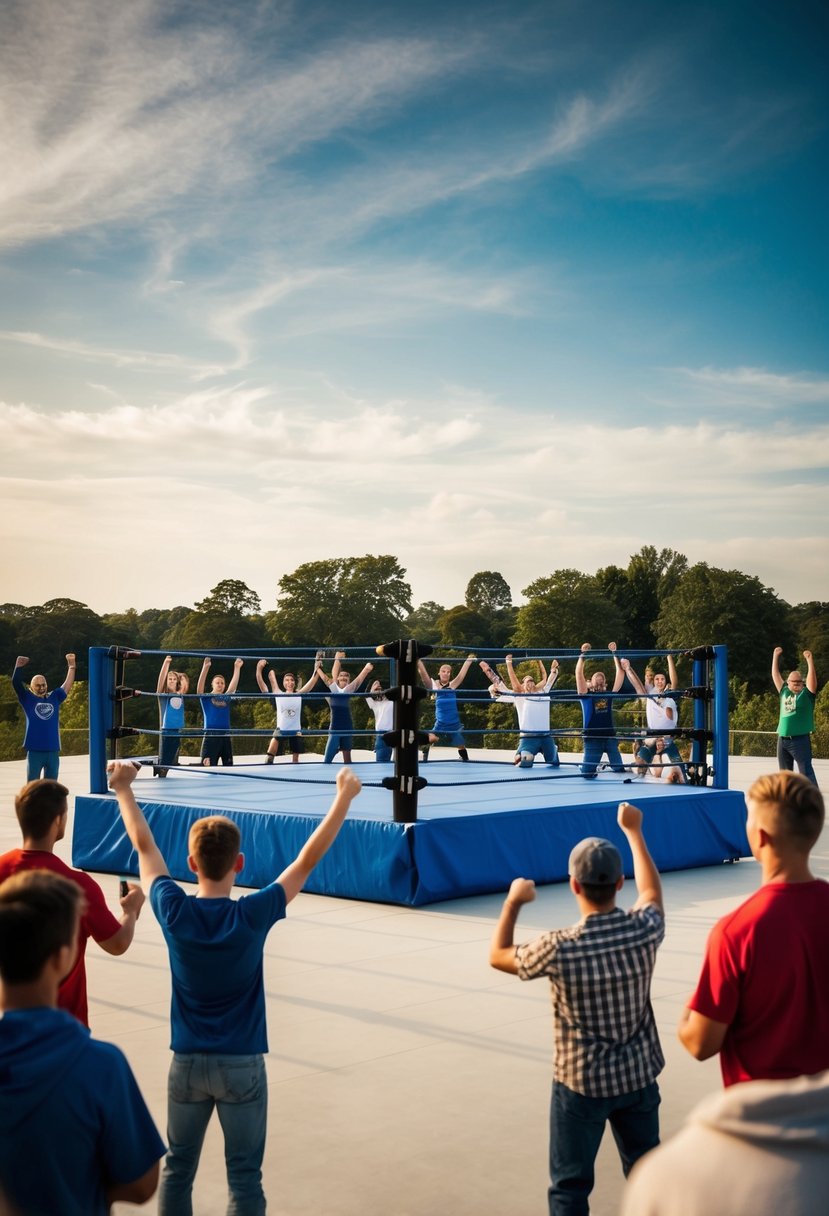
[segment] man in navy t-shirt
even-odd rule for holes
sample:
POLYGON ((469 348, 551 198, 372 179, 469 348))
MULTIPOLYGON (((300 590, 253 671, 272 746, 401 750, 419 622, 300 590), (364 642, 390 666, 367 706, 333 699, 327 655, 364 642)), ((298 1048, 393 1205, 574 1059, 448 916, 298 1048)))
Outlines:
MULTIPOLYGON (((624 765, 617 742, 613 715, 613 699, 608 693, 606 675, 600 671, 594 672, 588 681, 585 675, 584 666, 586 655, 591 648, 590 643, 584 643, 576 664, 575 673, 576 685, 583 713, 584 739, 583 761, 580 772, 587 777, 594 777, 605 753, 614 772, 624 772, 624 765)), ((618 693, 625 681, 625 673, 616 652, 616 642, 612 642, 607 645, 613 657, 615 666, 615 678, 611 693, 618 693)))
POLYGON ((360 780, 345 766, 337 776, 337 792, 330 809, 293 862, 270 885, 236 900, 230 899, 234 881, 245 865, 238 825, 221 815, 198 820, 190 830, 188 864, 198 878, 198 897, 185 895, 172 878, 131 789, 138 768, 130 762, 109 764, 110 779, 130 841, 138 853, 141 878, 168 945, 172 977, 171 1021, 173 1058, 168 1081, 168 1153, 162 1176, 159 1211, 191 1211, 191 1193, 205 1131, 215 1105, 222 1125, 232 1210, 247 1215, 266 1211, 261 1175, 266 1133, 267 1085, 263 1055, 268 1050, 263 979, 263 950, 266 937, 334 841, 350 805, 361 789, 360 780))
POLYGON ((200 698, 204 727, 206 732, 201 749, 201 762, 203 766, 216 766, 220 761, 224 766, 233 765, 233 754, 231 736, 225 732, 230 731, 230 712, 231 698, 238 686, 243 660, 237 657, 234 662, 234 673, 228 685, 224 676, 216 675, 211 679, 211 695, 204 696, 207 675, 211 665, 211 659, 205 656, 198 679, 196 691, 200 698))

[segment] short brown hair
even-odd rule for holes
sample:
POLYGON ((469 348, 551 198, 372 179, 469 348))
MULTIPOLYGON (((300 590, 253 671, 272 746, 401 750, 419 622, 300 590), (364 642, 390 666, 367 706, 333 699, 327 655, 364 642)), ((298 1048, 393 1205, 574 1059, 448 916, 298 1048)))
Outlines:
POLYGON ((28 782, 20 791, 15 800, 15 811, 24 836, 32 839, 39 840, 46 836, 54 821, 67 811, 68 788, 54 779, 39 779, 28 782))
POLYGON ((212 816, 197 820, 191 827, 189 837, 189 850, 196 862, 199 872, 212 881, 221 880, 230 872, 239 854, 241 845, 241 836, 238 826, 229 818, 222 816, 212 816))
POLYGON ((0 885, 0 975, 6 984, 30 983, 39 977, 48 959, 63 947, 71 945, 76 939, 78 923, 85 901, 82 889, 72 881, 44 870, 29 870, 12 875, 0 885))
POLYGON ((800 851, 808 852, 817 840, 823 828, 825 813, 824 801, 819 788, 801 774, 789 771, 781 771, 761 776, 749 788, 747 798, 759 805, 770 808, 777 817, 785 835, 800 851))

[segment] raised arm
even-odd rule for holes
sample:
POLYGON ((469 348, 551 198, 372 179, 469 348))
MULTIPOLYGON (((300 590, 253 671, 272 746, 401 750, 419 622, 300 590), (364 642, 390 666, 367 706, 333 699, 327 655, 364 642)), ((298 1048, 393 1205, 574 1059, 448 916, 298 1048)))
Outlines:
POLYGON ((774 649, 772 658, 771 671, 771 677, 778 694, 781 690, 784 682, 780 670, 780 658, 782 654, 782 648, 778 646, 774 649))
POLYGON ((346 658, 346 653, 343 651, 336 651, 330 679, 332 683, 335 683, 340 672, 342 660, 346 658))
POLYGON ((615 667, 615 677, 612 692, 619 692, 625 680, 625 673, 622 667, 617 651, 617 647, 615 642, 609 642, 608 648, 612 655, 615 667))
MULTIPOLYGON (((261 659, 256 663, 255 674, 258 687, 264 693, 269 693, 271 690, 266 682, 264 678, 264 670, 267 665, 267 660, 261 659)), ((271 671, 269 677, 275 674, 271 671)))
POLYGON ((575 666, 575 676, 577 692, 581 696, 586 695, 588 688, 587 681, 585 677, 584 666, 586 655, 591 649, 590 643, 583 643, 580 649, 580 654, 575 666))
POLYGON ((367 662, 355 678, 348 684, 344 687, 343 692, 348 693, 354 692, 368 675, 373 671, 373 663, 367 662))
POLYGON ((432 680, 425 665, 422 660, 418 660, 418 670, 422 682, 424 686, 429 692, 433 692, 432 680))
POLYGON ((317 658, 313 673, 309 680, 298 689, 298 693, 301 694, 310 691, 319 678, 323 677, 321 660, 317 658))
POLYGON ((679 689, 680 685, 677 671, 673 655, 667 655, 667 663, 669 676, 668 687, 675 691, 679 689))
POLYGON ((535 883, 531 880, 516 877, 511 884, 490 942, 489 961, 493 968, 511 974, 517 974, 517 964, 515 952, 514 937, 515 927, 521 907, 535 899, 535 883))
POLYGON ((277 880, 284 889, 288 903, 301 891, 311 872, 328 850, 336 837, 345 818, 351 803, 361 790, 361 782, 349 767, 344 767, 337 775, 337 792, 326 816, 309 838, 294 861, 280 874, 277 880))
POLYGON ((76 667, 76 657, 74 653, 67 653, 65 657, 67 662, 67 674, 62 687, 67 696, 71 689, 75 679, 76 667))
POLYGON ((167 682, 167 678, 172 662, 172 655, 167 655, 163 661, 159 673, 156 690, 159 695, 166 690, 167 682))
POLYGON ((234 662, 234 671, 226 690, 227 694, 232 694, 236 692, 239 682, 241 671, 244 661, 243 659, 237 657, 234 662))
POLYGON ((206 656, 203 661, 202 667, 198 676, 196 692, 200 696, 204 694, 206 685, 207 676, 211 666, 211 658, 206 656))
POLYGON ((477 656, 471 653, 464 662, 458 674, 454 680, 450 681, 449 687, 456 690, 463 682, 472 664, 477 661, 477 656))
POLYGON ((645 686, 640 679, 627 658, 621 659, 621 665, 624 673, 627 677, 637 693, 642 696, 646 696, 647 692, 645 686))
POLYGON ((121 816, 129 839, 138 854, 140 880, 146 891, 156 877, 167 875, 169 871, 144 816, 136 801, 131 787, 139 768, 132 761, 113 761, 108 764, 109 784, 116 796, 121 816))
POLYGON ((549 675, 546 674, 543 663, 539 660, 539 663, 545 676, 543 687, 545 692, 549 692, 554 686, 557 681, 559 673, 559 661, 554 659, 552 662, 549 675))
POLYGON ((806 687, 811 693, 816 694, 818 683, 816 671, 814 664, 812 652, 805 649, 803 656, 806 660, 807 664, 806 687))
POLYGON ((512 690, 516 693, 521 693, 522 689, 521 683, 518 678, 514 670, 513 656, 510 654, 505 655, 505 661, 508 676, 512 690))
POLYGON ((628 841, 633 856, 634 880, 638 894, 634 909, 654 904, 664 911, 660 875, 649 853, 642 830, 642 810, 626 802, 621 802, 618 809, 617 820, 628 841))

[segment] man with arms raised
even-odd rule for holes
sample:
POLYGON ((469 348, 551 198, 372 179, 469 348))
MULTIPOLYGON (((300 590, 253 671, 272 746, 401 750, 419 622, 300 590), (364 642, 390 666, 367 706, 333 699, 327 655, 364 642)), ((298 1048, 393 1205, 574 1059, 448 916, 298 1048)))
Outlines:
POLYGON ((779 665, 782 648, 776 647, 773 653, 771 675, 780 700, 780 713, 777 731, 778 736, 777 753, 778 765, 781 770, 792 771, 794 767, 816 785, 818 784, 812 761, 811 733, 814 728, 814 711, 817 689, 817 676, 811 651, 802 652, 808 666, 805 681, 799 670, 791 670, 784 684, 779 665))
POLYGON ((22 670, 29 662, 28 656, 17 656, 12 681, 15 693, 23 709, 27 722, 23 745, 27 752, 27 780, 33 780, 42 776, 57 780, 59 769, 60 746, 59 719, 60 704, 66 699, 74 683, 76 668, 75 654, 66 654, 67 675, 62 686, 49 692, 45 676, 41 674, 33 676, 28 689, 24 683, 22 670))

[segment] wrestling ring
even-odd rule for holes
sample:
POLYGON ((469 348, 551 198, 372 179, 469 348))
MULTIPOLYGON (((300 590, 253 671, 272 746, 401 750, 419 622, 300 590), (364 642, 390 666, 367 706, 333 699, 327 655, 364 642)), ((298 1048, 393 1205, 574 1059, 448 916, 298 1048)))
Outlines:
MULTIPOLYGON (((677 726, 668 733, 683 752, 684 784, 640 778, 631 745, 644 737, 643 699, 627 684, 608 696, 617 709, 617 737, 622 749, 622 772, 603 766, 590 780, 582 773, 580 708, 572 678, 578 650, 512 650, 517 669, 530 671, 557 661, 562 674, 550 694, 550 733, 559 747, 559 766, 517 767, 502 749, 515 747, 514 705, 493 708, 486 676, 460 647, 440 653, 421 643, 405 640, 376 648, 350 647, 346 661, 351 677, 371 662, 373 669, 347 697, 353 708, 351 766, 364 784, 333 847, 310 877, 308 892, 409 906, 504 890, 517 874, 541 884, 566 880, 569 851, 582 837, 598 834, 618 844, 630 876, 633 861, 615 819, 619 800, 633 801, 644 810, 648 843, 657 865, 663 871, 718 864, 747 855, 744 796, 727 788, 727 658, 724 646, 681 652, 692 673, 689 685, 670 694, 679 708, 677 726), (444 748, 440 738, 423 764, 432 707, 418 674, 418 662, 425 662, 431 677, 445 663, 454 677, 466 665, 469 675, 457 690, 467 761, 460 759, 456 739, 444 748), (379 753, 372 753, 378 735, 364 699, 374 679, 382 686, 376 695, 393 706, 392 729, 381 731, 379 753), (391 761, 374 759, 394 749, 391 761)), ((90 794, 76 796, 72 863, 97 872, 137 874, 137 862, 106 781, 106 762, 130 754, 142 764, 133 789, 175 879, 193 881, 187 866, 187 839, 192 822, 206 815, 224 814, 239 824, 246 862, 237 882, 246 888, 266 885, 293 859, 330 804, 339 763, 324 763, 321 751, 328 740, 328 689, 315 687, 302 695, 302 754, 266 759, 279 700, 290 695, 280 682, 292 670, 301 690, 320 658, 327 683, 338 651, 294 650, 174 652, 170 657, 195 689, 197 664, 208 658, 227 683, 232 725, 214 731, 198 725, 199 693, 182 693, 184 723, 176 732, 180 753, 173 764, 159 765, 164 735, 158 710, 167 691, 158 691, 155 677, 166 654, 115 647, 90 649, 90 794), (211 735, 230 736, 233 764, 204 767, 198 754, 211 735), (277 679, 252 692, 256 667, 277 679), (228 691, 240 658, 239 687, 228 691)), ((504 651, 479 650, 483 662, 503 672, 504 651)), ((624 652, 635 667, 672 652, 624 652)), ((591 665, 607 668, 613 654, 596 649, 587 656, 591 665)))

